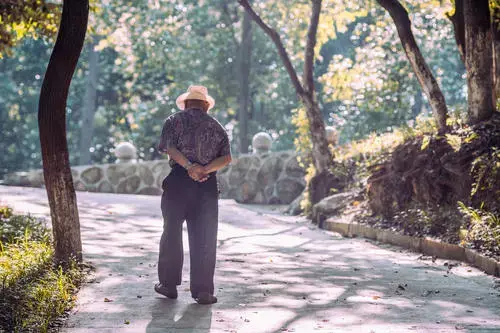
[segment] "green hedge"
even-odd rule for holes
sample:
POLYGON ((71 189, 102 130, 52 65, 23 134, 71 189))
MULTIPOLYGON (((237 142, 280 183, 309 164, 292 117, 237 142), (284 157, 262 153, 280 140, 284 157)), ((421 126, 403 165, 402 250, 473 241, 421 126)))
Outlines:
POLYGON ((0 249, 0 332, 25 332, 29 331, 46 332, 55 325, 56 320, 73 306, 75 293, 83 278, 82 270, 75 264, 64 270, 59 266, 54 265, 53 260, 54 251, 49 237, 50 233, 43 220, 37 219, 31 216, 17 215, 12 214, 12 210, 5 207, 0 207, 0 237, 2 241, 0 249))

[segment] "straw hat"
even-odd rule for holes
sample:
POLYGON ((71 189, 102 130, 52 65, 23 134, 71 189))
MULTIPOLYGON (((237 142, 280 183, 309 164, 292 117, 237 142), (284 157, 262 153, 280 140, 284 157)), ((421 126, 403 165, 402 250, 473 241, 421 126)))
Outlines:
POLYGON ((215 100, 208 94, 208 90, 205 86, 197 85, 193 85, 188 88, 186 93, 182 94, 177 98, 176 103, 180 110, 185 110, 185 100, 200 100, 208 102, 209 104, 208 110, 212 109, 215 104, 215 100))

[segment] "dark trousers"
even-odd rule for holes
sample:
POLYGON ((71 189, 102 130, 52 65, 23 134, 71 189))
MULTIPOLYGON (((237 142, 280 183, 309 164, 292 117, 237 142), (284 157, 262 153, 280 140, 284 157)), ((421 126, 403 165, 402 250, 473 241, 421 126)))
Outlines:
POLYGON ((165 179, 163 183, 163 193, 161 206, 164 222, 164 228, 160 243, 158 270, 159 280, 163 285, 170 286, 180 285, 182 278, 183 254, 182 229, 183 221, 187 221, 189 239, 190 265, 190 285, 192 297, 196 298, 198 293, 205 292, 214 293, 214 274, 216 259, 216 255, 218 220, 218 194, 217 181, 214 173, 207 181, 200 183, 191 179, 185 169, 175 165, 171 172, 165 179))

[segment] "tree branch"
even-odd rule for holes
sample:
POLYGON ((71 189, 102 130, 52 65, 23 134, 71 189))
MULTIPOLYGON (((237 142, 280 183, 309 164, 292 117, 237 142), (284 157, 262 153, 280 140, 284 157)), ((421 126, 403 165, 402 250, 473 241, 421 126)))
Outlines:
POLYGON ((311 19, 308 30, 307 37, 307 42, 305 52, 305 57, 303 79, 304 84, 305 92, 312 97, 314 93, 314 58, 315 60, 314 52, 316 44, 317 39, 316 37, 318 28, 320 13, 321 12, 322 0, 312 0, 312 10, 311 19))
POLYGON ((294 86, 297 94, 299 98, 303 99, 305 92, 303 87, 292 64, 287 52, 284 46, 278 33, 264 22, 261 18, 253 9, 247 0, 238 0, 239 4, 246 10, 256 24, 260 26, 263 31, 269 36, 274 43, 278 49, 279 54, 291 79, 294 86))

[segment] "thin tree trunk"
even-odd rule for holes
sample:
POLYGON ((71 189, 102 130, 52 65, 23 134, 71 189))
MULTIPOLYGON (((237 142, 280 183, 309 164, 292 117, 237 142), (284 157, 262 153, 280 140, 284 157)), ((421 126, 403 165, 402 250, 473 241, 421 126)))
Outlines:
POLYGON ((500 5, 492 7, 492 14, 491 16, 492 20, 491 24, 492 28, 493 49, 494 81, 494 92, 496 101, 500 98, 500 22, 497 21, 500 20, 500 5))
POLYGON ((81 134, 80 137, 80 150, 79 165, 86 165, 91 163, 90 146, 91 148, 94 126, 94 121, 97 104, 97 88, 99 68, 99 53, 95 50, 96 42, 89 43, 89 69, 85 95, 83 105, 81 134))
POLYGON ((493 62, 492 39, 489 5, 488 0, 464 0, 465 39, 466 45, 466 65, 468 89, 468 114, 470 123, 476 123, 488 119, 492 116, 495 109, 495 98, 493 82, 493 62))
POLYGON ((67 263, 73 258, 81 262, 82 256, 82 249, 78 211, 69 160, 66 133, 66 104, 70 83, 83 46, 88 20, 89 5, 87 0, 64 0, 60 27, 58 35, 45 75, 41 90, 38 113, 38 117, 45 183, 50 207, 55 245, 55 258, 60 262, 67 263))
POLYGON ((463 0, 455 0, 455 10, 453 15, 448 15, 448 17, 453 24, 455 37, 456 42, 460 56, 465 65, 465 55, 466 51, 465 46, 465 34, 464 15, 464 11, 463 0))
POLYGON ((245 10, 244 14, 242 30, 242 37, 240 49, 240 79, 239 81, 240 85, 239 108, 240 152, 243 153, 248 153, 249 144, 248 131, 248 126, 250 99, 250 72, 251 64, 252 42, 253 35, 252 28, 252 20, 249 14, 245 10))
POLYGON ((444 96, 438 84, 426 62, 417 44, 411 29, 411 23, 406 9, 400 4, 398 0, 377 0, 378 3, 388 11, 395 24, 402 44, 408 59, 413 69, 422 88, 428 99, 440 132, 445 132, 447 128, 446 121, 448 116, 447 108, 444 96))
POLYGON ((304 105, 309 123, 309 128, 312 145, 312 157, 316 172, 309 184, 309 198, 312 204, 315 204, 330 193, 330 189, 339 185, 337 179, 331 172, 334 166, 333 157, 328 145, 323 117, 315 95, 314 80, 314 69, 316 38, 322 4, 322 0, 311 0, 312 4, 312 12, 307 35, 304 64, 303 83, 300 82, 296 71, 284 46, 278 33, 264 22, 258 14, 253 9, 247 0, 238 0, 258 26, 269 36, 275 45, 286 69, 289 75, 298 97, 304 105))
POLYGON ((300 100, 302 100, 304 93, 304 89, 301 84, 299 80, 298 76, 294 68, 286 50, 282 42, 279 34, 273 29, 266 24, 262 19, 253 9, 247 0, 237 0, 240 4, 249 14, 254 21, 271 39, 275 45, 278 51, 278 53, 289 75, 293 85, 300 100))
POLYGON ((238 0, 252 18, 272 40, 276 46, 298 96, 306 109, 309 122, 311 139, 313 146, 313 159, 316 170, 319 173, 327 172, 334 166, 332 153, 328 148, 328 143, 326 138, 325 127, 321 111, 315 97, 314 82, 313 78, 314 70, 314 48, 316 44, 316 38, 317 30, 321 8, 321 0, 312 0, 312 12, 307 37, 305 56, 303 79, 304 83, 301 83, 278 33, 267 25, 253 9, 247 0, 238 0))

